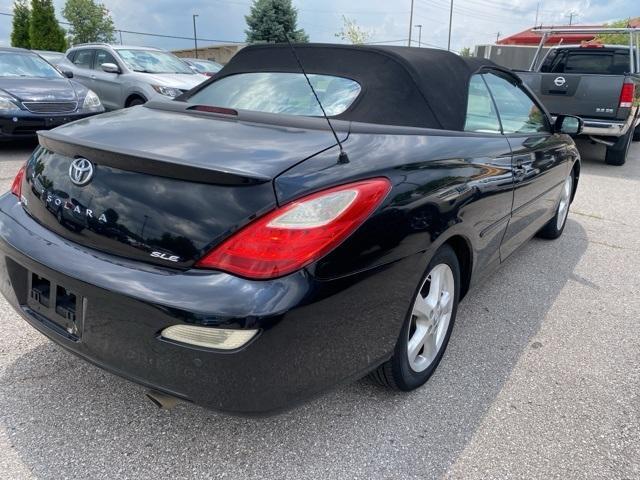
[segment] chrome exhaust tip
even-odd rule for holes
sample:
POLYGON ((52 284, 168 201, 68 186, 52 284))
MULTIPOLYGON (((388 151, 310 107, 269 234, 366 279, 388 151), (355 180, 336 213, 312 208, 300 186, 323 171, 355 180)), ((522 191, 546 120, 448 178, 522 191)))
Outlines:
POLYGON ((156 406, 160 409, 169 410, 176 406, 181 400, 173 396, 169 395, 153 390, 148 390, 145 395, 148 399, 156 406))

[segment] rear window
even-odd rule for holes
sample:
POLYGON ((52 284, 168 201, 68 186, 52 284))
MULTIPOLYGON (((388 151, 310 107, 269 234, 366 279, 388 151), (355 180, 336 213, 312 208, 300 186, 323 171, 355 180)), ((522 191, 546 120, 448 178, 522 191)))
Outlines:
MULTIPOLYGON (((322 116, 322 112, 304 76, 300 73, 270 72, 255 72, 238 74, 222 78, 210 84, 190 97, 187 102, 194 104, 249 110, 260 112, 306 116, 322 116)), ((360 94, 361 86, 353 80, 335 76, 310 74, 309 78, 328 116, 337 116, 346 111, 360 94)))
POLYGON ((541 72, 558 73, 593 74, 616 75, 622 75, 630 71, 630 65, 629 50, 620 50, 614 51, 610 50, 588 49, 583 49, 579 50, 552 50, 549 54, 541 68, 541 72))

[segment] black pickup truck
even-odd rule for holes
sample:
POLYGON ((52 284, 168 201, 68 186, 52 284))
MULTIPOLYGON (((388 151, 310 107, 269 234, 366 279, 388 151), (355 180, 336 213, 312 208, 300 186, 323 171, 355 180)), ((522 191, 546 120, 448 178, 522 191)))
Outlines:
POLYGON ((530 72, 518 72, 524 82, 541 100, 553 115, 569 114, 581 117, 585 123, 582 134, 592 141, 607 145, 605 162, 612 165, 623 165, 626 161, 631 142, 640 140, 640 60, 635 47, 618 45, 593 45, 573 46, 561 45, 551 48, 541 62, 535 58, 530 72))

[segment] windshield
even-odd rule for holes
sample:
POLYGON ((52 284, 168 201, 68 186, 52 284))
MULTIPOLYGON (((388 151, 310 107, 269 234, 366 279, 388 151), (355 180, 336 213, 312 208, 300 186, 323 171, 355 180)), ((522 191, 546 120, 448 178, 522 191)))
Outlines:
POLYGON ((212 61, 204 60, 199 60, 191 59, 190 61, 196 68, 200 72, 211 72, 215 73, 222 69, 222 65, 212 61))
POLYGON ((43 58, 49 62, 52 63, 56 64, 60 62, 64 57, 65 59, 64 54, 55 52, 42 52, 38 51, 35 53, 37 53, 43 58))
POLYGON ((36 55, 27 53, 9 52, 0 52, 0 77, 24 77, 47 78, 61 78, 60 73, 51 65, 36 55))
MULTIPOLYGON (((305 78, 301 73, 263 72, 237 74, 222 78, 210 84, 190 97, 187 102, 196 104, 264 112, 308 116, 322 116, 322 112, 305 78)), ((328 116, 335 116, 345 112, 358 96, 361 90, 360 84, 352 80, 334 76, 310 74, 309 78, 317 93, 328 116)))
POLYGON ((160 51, 146 50, 119 49, 117 52, 121 58, 130 69, 137 72, 150 73, 167 73, 190 74, 195 74, 186 64, 170 53, 160 51))

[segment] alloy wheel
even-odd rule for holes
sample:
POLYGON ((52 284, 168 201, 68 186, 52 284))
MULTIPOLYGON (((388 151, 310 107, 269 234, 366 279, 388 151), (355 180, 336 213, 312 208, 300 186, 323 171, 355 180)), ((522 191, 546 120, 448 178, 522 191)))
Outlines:
POLYGON ((453 273, 449 265, 443 263, 435 266, 428 274, 415 299, 411 317, 411 323, 408 334, 407 353, 410 367, 414 371, 419 373, 427 369, 437 357, 443 345, 449 326, 452 314, 455 295, 455 283, 453 273))
POLYGON ((562 229, 567 219, 573 186, 573 175, 570 174, 567 178, 563 186, 560 202, 558 207, 557 222, 557 229, 560 230, 562 229))

